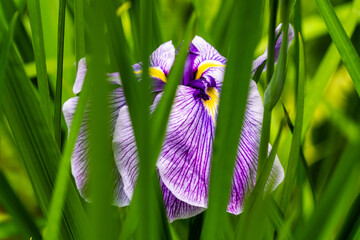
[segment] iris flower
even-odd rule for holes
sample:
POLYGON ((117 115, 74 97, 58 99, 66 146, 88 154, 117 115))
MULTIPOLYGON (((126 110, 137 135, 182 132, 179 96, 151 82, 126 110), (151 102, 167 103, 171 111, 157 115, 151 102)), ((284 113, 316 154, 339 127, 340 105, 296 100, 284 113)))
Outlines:
MULTIPOLYGON (((207 209, 209 183, 210 165, 219 101, 224 75, 226 60, 216 49, 197 35, 190 44, 181 82, 177 89, 176 95, 173 103, 161 152, 156 164, 158 174, 169 221, 191 217, 207 209)), ((121 85, 119 73, 112 73, 108 75, 110 82, 116 88, 110 92, 109 101, 111 112, 111 133, 113 140, 113 151, 117 169, 113 169, 114 187, 114 204, 121 207, 129 205, 133 194, 139 170, 138 157, 131 121, 121 85)), ((258 155, 261 133, 263 110, 262 100, 255 82, 251 80, 242 131, 238 147, 227 211, 233 214, 240 214, 244 203, 245 196, 254 187, 256 176, 258 155)), ((90 144, 88 140, 89 123, 86 112, 84 117, 71 159, 72 173, 81 196, 88 200, 89 152, 90 144)), ((162 96, 162 91, 175 60, 176 52, 171 40, 159 46, 150 57, 149 73, 153 83, 153 92, 157 94, 151 106, 151 112, 155 109, 162 96)), ((284 177, 284 171, 277 156, 276 158, 267 185, 274 189, 281 183, 284 177)), ((69 130, 78 101, 78 97, 73 97, 64 103, 63 111, 69 130)), ((77 95, 81 90, 87 69, 85 59, 81 59, 78 66, 78 70, 73 90, 77 95)), ((260 66, 266 66, 267 49, 264 54, 257 58, 253 63, 253 75, 260 66)), ((278 56, 282 39, 279 26, 276 31, 278 36, 275 47, 275 61, 278 56)), ((141 70, 141 63, 133 65, 134 72, 140 76, 141 70)), ((289 32, 289 43, 293 37, 293 31, 290 25, 289 32)))

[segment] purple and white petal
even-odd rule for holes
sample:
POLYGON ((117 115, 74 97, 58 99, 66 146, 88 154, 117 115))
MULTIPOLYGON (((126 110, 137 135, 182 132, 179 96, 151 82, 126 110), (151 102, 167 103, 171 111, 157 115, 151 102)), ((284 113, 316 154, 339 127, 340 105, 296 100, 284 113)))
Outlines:
POLYGON ((188 85, 190 81, 197 79, 201 79, 206 83, 207 87, 214 87, 221 88, 223 80, 226 62, 226 58, 221 55, 217 50, 202 38, 196 35, 190 44, 188 56, 186 60, 185 65, 184 73, 182 83, 184 85, 188 85))
MULTIPOLYGON (((264 53, 255 60, 253 61, 252 66, 252 75, 254 75, 257 69, 267 60, 267 56, 268 48, 267 48, 264 53)), ((280 51, 281 46, 283 37, 283 33, 281 32, 275 44, 275 63, 277 62, 280 51)), ((289 47, 294 37, 294 32, 293 28, 291 24, 289 24, 288 33, 288 45, 289 47)), ((282 24, 279 24, 276 29, 275 37, 276 36, 277 36, 282 29, 281 28, 282 24)), ((263 70, 263 72, 266 68, 266 62, 263 70)))
POLYGON ((175 48, 172 43, 172 41, 168 41, 159 46, 151 55, 150 58, 150 67, 157 68, 161 69, 165 75, 168 75, 175 60, 175 48))
POLYGON ((180 219, 184 219, 192 217, 204 211, 205 209, 206 208, 197 207, 189 204, 180 200, 173 195, 169 189, 165 186, 161 180, 160 181, 161 186, 165 207, 166 205, 166 210, 168 219, 170 223, 176 220, 180 219))
MULTIPOLYGON (((206 108, 204 102, 201 98, 195 99, 193 95, 196 89, 185 86, 179 86, 174 101, 168 122, 167 131, 160 156, 157 163, 158 172, 162 181, 175 197, 191 205, 205 208, 207 204, 209 173, 214 131, 214 119, 206 108)), ((154 102, 159 101, 162 95, 158 95, 154 102)))
MULTIPOLYGON (((82 58, 79 60, 77 73, 74 85, 73 86, 73 90, 74 94, 77 94, 81 92, 85 78, 87 70, 86 58, 82 58)), ((111 84, 121 85, 121 83, 120 74, 117 72, 113 72, 115 73, 108 73, 107 75, 109 80, 111 84)))
MULTIPOLYGON (((124 190, 128 198, 131 199, 134 191, 139 171, 137 150, 127 105, 120 110, 113 141, 113 148, 117 166, 124 183, 124 190)), ((193 206, 176 198, 160 179, 161 188, 169 222, 173 222, 174 220, 192 217, 205 210, 204 208, 193 206)))
POLYGON ((118 85, 119 85, 123 84, 121 82, 120 74, 117 72, 113 72, 115 73, 108 73, 107 75, 109 79, 110 83, 118 85))
POLYGON ((142 64, 140 61, 139 63, 133 64, 132 67, 135 74, 139 81, 141 79, 142 69, 142 64))
MULTIPOLYGON (((90 160, 89 151, 90 146, 89 137, 89 127, 88 110, 87 110, 83 119, 78 137, 77 137, 71 160, 72 173, 75 179, 76 184, 82 197, 87 200, 89 200, 88 178, 89 176, 89 158, 90 160)), ((113 135, 116 118, 121 107, 125 105, 125 99, 121 88, 117 88, 110 93, 109 100, 111 134, 113 135)), ((116 168, 111 174, 112 174, 114 181, 114 204, 120 206, 125 206, 129 204, 129 200, 123 189, 123 182, 116 168)), ((65 102, 63 106, 63 111, 66 123, 70 132, 71 125, 78 102, 79 97, 74 97, 65 102)))
POLYGON ((85 58, 82 58, 79 60, 77 73, 74 85, 73 86, 73 90, 74 94, 79 94, 82 88, 86 73, 87 69, 86 60, 85 58))
MULTIPOLYGON (((212 145, 214 130, 214 120, 205 106, 201 98, 196 100, 193 95, 196 90, 190 87, 179 85, 170 115, 165 138, 160 156, 156 165, 161 180, 176 198, 191 205, 203 208, 207 206, 207 197, 210 161, 212 150, 212 145)), ((125 105, 120 111, 115 130, 113 141, 113 148, 117 165, 124 183, 124 191, 131 200, 138 174, 138 160, 136 146, 130 119, 127 107, 125 105)), ((152 109, 153 110, 161 98, 162 92, 156 96, 152 109)))
MULTIPOLYGON (((243 126, 236 159, 231 193, 227 211, 234 214, 241 214, 245 197, 248 192, 252 190, 255 184, 259 149, 261 134, 263 111, 263 103, 255 82, 251 80, 250 88, 243 126)), ((271 185, 274 190, 282 181, 284 177, 284 171, 277 157, 276 157, 267 185, 271 185)), ((271 148, 269 145, 269 152, 271 148)))
POLYGON ((139 168, 138 164, 139 164, 137 149, 134 135, 131 121, 128 109, 128 106, 125 106, 120 109, 115 128, 113 139, 113 150, 114 154, 115 162, 124 184, 124 191, 129 199, 132 199, 133 194, 138 176, 139 168))

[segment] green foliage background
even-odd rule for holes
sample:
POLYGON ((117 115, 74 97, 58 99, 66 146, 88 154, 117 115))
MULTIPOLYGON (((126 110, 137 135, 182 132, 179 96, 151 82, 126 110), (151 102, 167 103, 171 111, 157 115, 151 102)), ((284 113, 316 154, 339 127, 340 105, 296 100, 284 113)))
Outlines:
POLYGON ((0 239, 149 239, 360 239, 360 110, 360 62, 358 53, 360 49, 360 1, 330 0, 255 0, 249 1, 221 0, 156 0, 132 1, 110 0, 0 0, 0 239), (209 208, 205 213, 192 218, 168 223, 158 187, 154 182, 155 163, 159 154, 173 97, 180 78, 188 44, 195 35, 202 36, 229 60, 227 67, 219 112, 219 122, 214 145, 218 149, 212 160, 209 208), (236 148, 245 107, 252 60, 262 54, 274 36, 269 29, 289 21, 297 32, 288 52, 283 51, 275 68, 271 68, 273 60, 269 59, 269 69, 258 78, 258 86, 266 106, 262 136, 262 147, 273 144, 273 151, 268 158, 264 147, 259 163, 257 186, 247 201, 242 214, 235 216, 225 212, 236 148), (109 128, 106 124, 107 110, 103 107, 108 89, 105 81, 99 81, 108 72, 120 72, 134 128, 140 160, 140 175, 131 206, 123 208, 111 207, 111 189, 108 173, 114 166, 108 134, 109 128), (93 170, 91 187, 95 197, 90 205, 79 196, 70 173, 70 157, 88 98, 94 100, 92 121, 97 127, 93 129, 91 166, 93 170), (149 112, 148 75, 144 74, 140 83, 136 81, 130 65, 142 61, 147 74, 148 56, 157 46, 171 39, 175 47, 179 47, 179 54, 170 74, 163 99, 151 117, 149 112), (86 55, 89 60, 89 69, 72 128, 69 133, 60 111, 63 103, 74 95, 72 89, 76 74, 76 62, 86 55), (276 152, 286 172, 286 179, 274 192, 263 194, 262 188, 276 152), (232 118, 237 119, 235 126, 228 124, 232 118), (279 86, 283 86, 282 91, 276 92, 279 86))

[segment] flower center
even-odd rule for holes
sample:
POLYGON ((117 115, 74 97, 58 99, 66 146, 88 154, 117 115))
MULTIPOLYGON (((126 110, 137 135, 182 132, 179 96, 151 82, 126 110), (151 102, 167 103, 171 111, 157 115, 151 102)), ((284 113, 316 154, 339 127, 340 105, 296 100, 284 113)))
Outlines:
POLYGON ((212 117, 215 123, 215 118, 219 101, 219 94, 218 90, 214 87, 211 87, 207 89, 207 96, 211 99, 205 100, 203 100, 203 103, 208 112, 212 117))
POLYGON ((204 60, 198 67, 195 75, 195 79, 189 81, 187 85, 196 89, 194 93, 194 98, 197 99, 201 98, 205 101, 211 100, 214 95, 215 94, 209 94, 209 92, 213 92, 213 90, 209 90, 209 88, 214 88, 216 87, 216 83, 215 79, 211 75, 213 74, 206 74, 214 68, 224 67, 226 66, 217 61, 211 60, 204 60))

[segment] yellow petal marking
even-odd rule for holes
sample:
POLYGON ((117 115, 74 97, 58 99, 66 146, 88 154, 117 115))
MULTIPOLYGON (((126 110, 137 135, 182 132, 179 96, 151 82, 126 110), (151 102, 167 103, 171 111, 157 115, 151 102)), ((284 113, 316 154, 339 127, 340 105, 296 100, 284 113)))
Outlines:
MULTIPOLYGON (((158 78, 162 80, 162 81, 166 83, 167 81, 167 80, 166 76, 162 70, 154 67, 150 67, 149 70, 149 75, 154 78, 158 78)), ((141 74, 142 72, 142 70, 138 70, 140 71, 136 71, 133 73, 137 74, 141 74)))
POLYGON ((221 63, 217 61, 208 60, 203 62, 198 66, 198 68, 195 79, 200 79, 200 78, 204 72, 208 69, 212 67, 224 67, 227 65, 221 64, 221 63))
POLYGON ((217 112, 217 108, 219 103, 219 94, 218 90, 214 87, 211 87, 207 88, 207 95, 211 98, 208 100, 203 100, 203 103, 205 107, 209 113, 212 117, 215 124, 215 117, 217 112))

